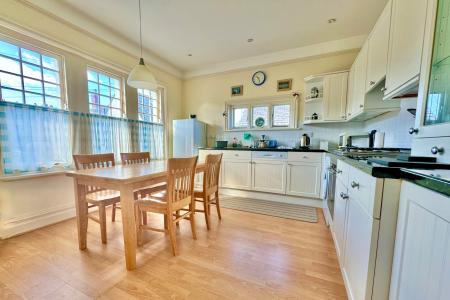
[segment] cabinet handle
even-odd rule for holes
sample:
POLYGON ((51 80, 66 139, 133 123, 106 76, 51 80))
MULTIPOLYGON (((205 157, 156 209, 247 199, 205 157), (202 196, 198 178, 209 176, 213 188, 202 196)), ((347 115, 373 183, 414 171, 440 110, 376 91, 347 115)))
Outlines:
POLYGON ((351 187, 354 188, 359 188, 359 183, 358 183, 354 181, 351 182, 351 187))
POLYGON ((304 156, 301 158, 307 159, 308 157, 309 156, 304 156))
POLYGON ((337 169, 336 173, 339 174, 343 173, 342 172, 342 170, 337 169))
POLYGON ((410 127, 408 133, 409 131, 409 134, 413 135, 411 134, 416 134, 420 131, 418 130, 420 129, 416 128, 411 127, 411 129, 410 127))
POLYGON ((362 104, 358 107, 363 108, 365 106, 362 104))
POLYGON ((371 86, 375 84, 375 81, 370 81, 369 83, 371 86))
POLYGON ((348 199, 349 197, 349 196, 342 192, 341 191, 340 196, 342 199, 348 199))
POLYGON ((444 148, 442 147, 435 146, 431 148, 431 153, 435 155, 438 154, 443 154, 444 152, 444 148))
POLYGON ((383 92, 387 91, 387 89, 388 88, 384 87, 382 88, 381 89, 382 93, 383 92))

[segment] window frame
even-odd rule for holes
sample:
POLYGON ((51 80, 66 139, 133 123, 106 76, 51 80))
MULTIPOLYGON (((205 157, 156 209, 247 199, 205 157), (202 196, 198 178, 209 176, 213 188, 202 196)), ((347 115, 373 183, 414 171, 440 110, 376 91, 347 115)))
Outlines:
MULTIPOLYGON (((93 93, 89 91, 89 82, 96 83, 100 89, 100 85, 107 86, 100 83, 99 80, 95 82, 88 79, 88 71, 90 70, 99 74, 105 75, 111 78, 118 80, 120 88, 119 91, 120 99, 112 97, 110 91, 109 99, 116 99, 120 100, 120 118, 127 118, 126 112, 125 97, 125 91, 124 78, 121 76, 92 65, 87 65, 85 73, 86 75, 87 92, 88 108, 89 113, 92 114, 107 117, 117 117, 110 114, 106 115, 98 113, 91 112, 91 105, 90 94, 97 94, 99 97, 99 103, 97 104, 99 108, 105 105, 100 105, 100 96, 102 96, 99 89, 98 93, 93 93)), ((110 111, 117 108, 112 107, 110 102, 109 106, 110 111)), ((113 88, 110 84, 108 87, 113 88)))
POLYGON ((225 104, 225 131, 261 130, 283 130, 298 129, 298 97, 281 96, 283 97, 268 97, 257 100, 239 101, 230 101, 225 104), (289 126, 275 126, 273 123, 274 106, 279 105, 290 105, 289 126), (263 128, 255 127, 253 117, 253 107, 268 107, 267 123, 263 128), (239 108, 245 108, 249 110, 248 119, 248 126, 244 127, 234 127, 234 109, 239 108))
MULTIPOLYGON (((152 123, 156 124, 165 125, 165 116, 164 118, 165 111, 165 107, 163 101, 163 97, 164 89, 159 87, 157 87, 157 88, 153 90, 147 89, 136 89, 137 91, 137 108, 138 120, 140 121, 152 123), (149 101, 153 100, 151 97, 151 93, 152 91, 156 92, 158 105, 156 108, 158 112, 159 118, 159 122, 151 121, 146 121, 142 119, 141 118, 141 114, 151 116, 153 119, 153 114, 147 114, 144 112, 140 112, 139 109, 140 107, 145 108, 144 101, 140 105, 139 102, 140 90, 145 91, 143 90, 148 90, 150 93, 149 101)), ((152 108, 154 106, 148 105, 149 108, 152 108)), ((141 96, 144 97, 145 99, 145 96, 141 96)))
MULTIPOLYGON (((20 55, 19 59, 3 55, 0 55, 2 57, 13 60, 19 63, 21 74, 5 71, 1 71, 3 73, 20 77, 22 89, 19 89, 7 87, 2 87, 5 89, 20 92, 22 93, 23 101, 17 104, 35 106, 54 109, 69 110, 67 98, 65 57, 61 54, 27 42, 0 33, 0 40, 18 47, 20 55), (47 106, 45 98, 45 83, 56 85, 58 85, 60 89, 60 97, 56 97, 49 95, 49 97, 60 98, 60 108, 47 106), (40 54, 41 65, 37 65, 34 63, 22 60, 22 49, 29 50, 40 54), (40 68, 42 78, 39 79, 24 75, 22 63, 25 63, 40 68), (25 86, 24 79, 36 80, 42 82, 42 94, 25 90, 25 86), (59 65, 59 69, 58 71, 42 66, 42 55, 57 59, 59 65), (29 93, 37 95, 42 95, 44 103, 44 105, 26 104, 25 93, 29 93), (43 74, 43 70, 47 70, 58 73, 59 82, 58 84, 44 80, 43 74)), ((3 101, 1 95, 2 97, 1 86, 0 88, 0 101, 3 101)), ((4 101, 4 102, 17 103, 17 102, 4 101)))

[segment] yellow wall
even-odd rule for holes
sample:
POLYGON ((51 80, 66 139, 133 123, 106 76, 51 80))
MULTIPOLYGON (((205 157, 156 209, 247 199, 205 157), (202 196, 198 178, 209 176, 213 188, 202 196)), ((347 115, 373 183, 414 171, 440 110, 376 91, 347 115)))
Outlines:
POLYGON ((216 75, 199 77, 185 80, 183 84, 183 113, 185 118, 192 114, 196 114, 198 119, 208 124, 208 133, 209 141, 214 140, 215 134, 219 135, 223 132, 224 122, 222 115, 224 110, 226 101, 242 99, 256 99, 259 97, 282 95, 282 93, 277 91, 277 80, 293 78, 293 88, 289 95, 293 91, 300 91, 304 96, 304 77, 309 75, 349 69, 355 58, 358 51, 353 51, 334 55, 293 62, 248 70, 216 75), (256 70, 262 70, 266 73, 267 77, 265 84, 259 87, 252 84, 251 77, 256 70), (244 85, 244 89, 243 96, 230 98, 230 87, 235 85, 244 85))
MULTIPOLYGON (((79 30, 26 5, 17 0, 0 0, 0 18, 30 30, 63 45, 67 45, 89 55, 94 58, 123 67, 130 70, 137 62, 138 58, 130 55, 79 30)), ((71 53, 50 46, 23 35, 15 33, 0 27, 0 32, 7 35, 58 53, 64 55, 66 64, 67 89, 69 106, 70 110, 88 112, 87 86, 85 69, 87 65, 98 67, 111 72, 109 68, 71 53)), ((181 103, 182 95, 182 80, 151 65, 155 77, 167 88, 167 122, 169 130, 169 153, 171 153, 171 129, 172 120, 182 117, 181 103)), ((126 86, 127 115, 131 118, 137 118, 137 94, 135 89, 126 86)), ((126 73, 121 74, 114 70, 113 72, 126 78, 126 73)))

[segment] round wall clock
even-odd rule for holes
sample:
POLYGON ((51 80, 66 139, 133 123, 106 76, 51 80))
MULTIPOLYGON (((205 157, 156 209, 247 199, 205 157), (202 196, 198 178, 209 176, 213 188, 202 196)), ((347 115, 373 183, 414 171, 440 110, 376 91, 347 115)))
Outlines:
POLYGON ((258 71, 254 73, 252 77, 252 81, 256 86, 260 86, 265 83, 266 79, 266 74, 262 71, 258 71))

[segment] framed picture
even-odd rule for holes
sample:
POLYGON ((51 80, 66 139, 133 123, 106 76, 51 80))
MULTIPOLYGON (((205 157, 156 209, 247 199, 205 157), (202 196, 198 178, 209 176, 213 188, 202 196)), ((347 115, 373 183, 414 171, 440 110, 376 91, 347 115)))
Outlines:
POLYGON ((242 96, 243 94, 243 85, 238 85, 240 86, 235 86, 231 87, 231 96, 242 96))
POLYGON ((292 79, 284 79, 282 80, 278 80, 277 83, 277 90, 278 92, 283 91, 288 91, 292 89, 292 79))

